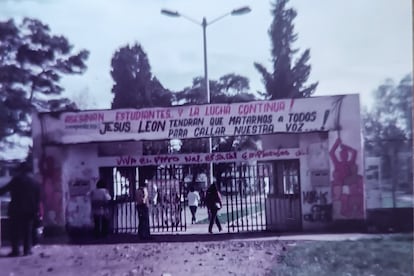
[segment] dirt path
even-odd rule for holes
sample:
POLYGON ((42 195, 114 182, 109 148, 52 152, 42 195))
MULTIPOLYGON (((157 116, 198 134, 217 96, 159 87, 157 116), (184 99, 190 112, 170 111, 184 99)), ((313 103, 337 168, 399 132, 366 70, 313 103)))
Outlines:
MULTIPOLYGON (((85 275, 176 275, 207 275, 211 276, 226 275, 266 275, 272 267, 276 265, 289 241, 236 241, 168 243, 167 242, 157 243, 120 244, 100 245, 42 245, 34 250, 34 254, 28 257, 10 258, 0 258, 0 275, 74 275, 78 276, 85 275)), ((7 249, 2 248, 0 252, 5 253, 7 249)))

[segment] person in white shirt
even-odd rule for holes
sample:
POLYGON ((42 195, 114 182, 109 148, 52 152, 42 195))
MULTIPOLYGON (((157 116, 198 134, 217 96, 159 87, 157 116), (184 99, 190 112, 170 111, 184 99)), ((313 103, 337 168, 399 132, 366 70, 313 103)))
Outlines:
POLYGON ((196 192, 193 186, 192 187, 191 185, 190 190, 187 196, 188 200, 188 204, 192 215, 192 220, 191 222, 192 224, 196 222, 196 214, 197 208, 199 204, 200 200, 200 196, 197 190, 196 192))
POLYGON ((106 187, 106 183, 101 179, 99 179, 96 185, 96 189, 91 190, 90 195, 93 219, 94 219, 94 233, 96 237, 104 237, 108 234, 109 228, 109 204, 108 204, 111 199, 109 192, 106 187))

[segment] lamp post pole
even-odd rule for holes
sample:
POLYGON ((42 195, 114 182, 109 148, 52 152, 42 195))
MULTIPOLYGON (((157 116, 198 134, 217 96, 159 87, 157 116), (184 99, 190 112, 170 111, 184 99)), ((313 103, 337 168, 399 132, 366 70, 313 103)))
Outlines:
MULTIPOLYGON (((207 48, 206 35, 207 21, 205 17, 204 17, 202 21, 203 33, 203 46, 204 66, 204 76, 206 91, 206 103, 209 104, 211 100, 210 95, 210 89, 208 75, 207 55, 207 48)), ((210 144, 210 154, 211 152, 211 143, 210 144)), ((210 140, 211 142, 211 137, 210 136, 210 140)))
MULTIPOLYGON (((245 7, 238 8, 231 11, 220 16, 209 22, 208 23, 206 17, 203 17, 201 23, 194 19, 188 16, 177 11, 173 11, 165 9, 160 10, 162 14, 173 17, 182 17, 191 22, 202 26, 203 32, 203 48, 204 70, 204 77, 206 93, 206 102, 208 105, 211 101, 210 88, 208 74, 207 51, 207 39, 206 30, 208 26, 216 22, 229 15, 242 15, 250 12, 252 10, 247 6, 243 6, 245 7)), ((212 185, 213 179, 213 164, 209 163, 208 183, 212 185)), ((208 153, 212 153, 212 137, 208 137, 208 153)))

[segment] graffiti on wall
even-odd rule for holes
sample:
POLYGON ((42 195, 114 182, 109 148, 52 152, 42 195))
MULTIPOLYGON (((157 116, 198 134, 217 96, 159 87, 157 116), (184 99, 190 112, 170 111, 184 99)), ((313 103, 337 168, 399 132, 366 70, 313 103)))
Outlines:
POLYGON ((310 205, 309 212, 304 214, 303 217, 304 220, 310 222, 330 222, 332 219, 332 204, 328 204, 328 192, 321 190, 313 190, 309 191, 302 191, 302 197, 304 206, 310 205))
POLYGON ((306 214, 304 214, 303 218, 305 221, 312 222, 328 222, 332 221, 332 204, 321 205, 319 204, 315 204, 311 206, 310 213, 306 214))
POLYGON ((330 151, 330 156, 334 165, 332 187, 332 196, 335 214, 343 218, 363 218, 364 214, 363 205, 363 180, 362 176, 358 174, 358 167, 356 164, 357 151, 353 148, 347 145, 342 143, 341 139, 338 137, 330 151))
POLYGON ((61 168, 56 166, 56 163, 54 157, 49 155, 50 156, 44 156, 39 164, 39 169, 43 176, 43 184, 44 194, 43 201, 45 213, 45 222, 48 224, 61 225, 64 223, 62 203, 62 195, 61 172, 61 168))
POLYGON ((328 192, 325 192, 313 190, 311 191, 304 191, 303 194, 303 202, 309 204, 314 204, 319 202, 321 204, 326 204, 327 202, 327 196, 328 192))

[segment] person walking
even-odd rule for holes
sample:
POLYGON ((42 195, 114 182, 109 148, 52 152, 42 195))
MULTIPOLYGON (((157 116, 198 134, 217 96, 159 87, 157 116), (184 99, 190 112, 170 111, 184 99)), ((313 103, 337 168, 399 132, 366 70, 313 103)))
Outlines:
POLYGON ((192 224, 196 223, 196 216, 197 208, 200 202, 200 196, 198 192, 194 188, 194 186, 191 186, 188 195, 187 194, 188 203, 192 216, 191 222, 192 224))
POLYGON ((96 184, 96 188, 91 191, 90 194, 92 211, 94 223, 94 234, 96 238, 103 237, 107 237, 109 230, 109 216, 110 212, 109 207, 109 202, 111 199, 109 192, 103 179, 99 179, 96 184))
POLYGON ((10 221, 11 249, 12 249, 8 256, 15 257, 20 255, 20 242, 23 241, 23 254, 26 256, 32 254, 33 231, 33 227, 38 211, 40 199, 40 184, 36 181, 31 173, 31 167, 26 161, 18 167, 17 172, 18 174, 11 179, 11 181, 0 189, 0 195, 10 192, 11 199, 8 210, 8 214, 10 221))
POLYGON ((222 203, 221 196, 217 188, 216 183, 217 182, 213 182, 213 184, 207 189, 206 194, 206 207, 208 208, 209 214, 209 225, 208 229, 209 233, 213 234, 212 229, 213 225, 215 222, 220 232, 222 231, 222 228, 219 220, 217 216, 218 210, 222 208, 222 203))
POLYGON ((149 197, 148 193, 147 184, 146 182, 143 182, 139 184, 139 188, 136 190, 135 197, 138 214, 139 221, 138 222, 138 234, 139 238, 143 240, 150 239, 150 235, 149 214, 149 197))

